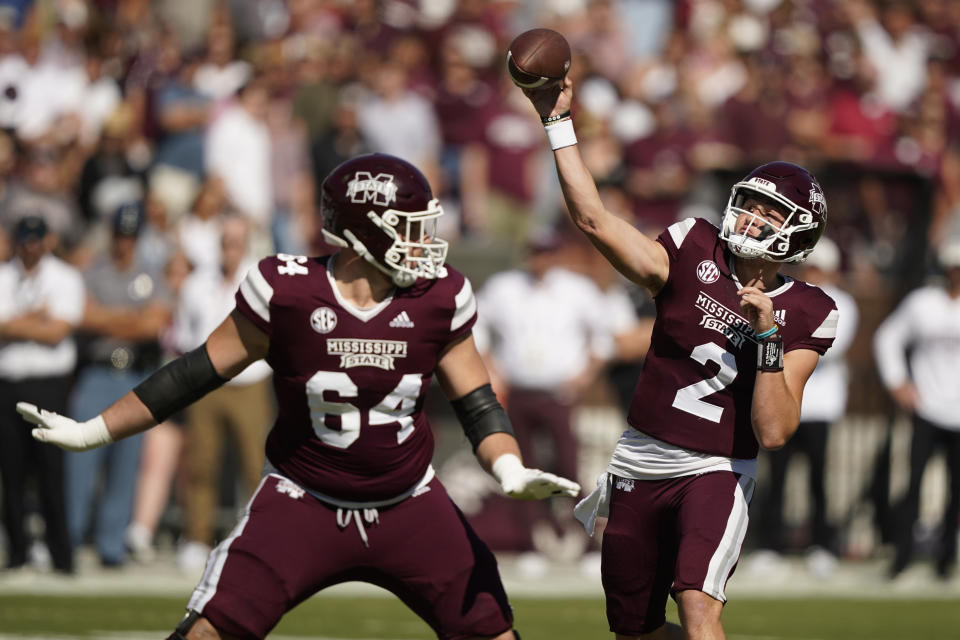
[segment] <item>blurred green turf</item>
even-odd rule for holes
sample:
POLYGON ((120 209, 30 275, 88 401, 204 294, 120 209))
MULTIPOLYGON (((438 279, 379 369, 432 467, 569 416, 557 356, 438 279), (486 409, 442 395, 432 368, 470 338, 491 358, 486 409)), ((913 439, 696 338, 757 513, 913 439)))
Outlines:
MULTIPOLYGON (((934 600, 908 599, 740 599, 729 602, 723 617, 729 640, 954 640, 960 637, 960 602, 948 599, 934 600)), ((95 638, 98 631, 156 631, 158 640, 170 632, 180 617, 185 599, 164 597, 84 597, 0 595, 0 634, 34 636, 55 634, 62 637, 95 638)), ((434 637, 429 628, 398 601, 390 598, 319 597, 309 600, 288 615, 275 632, 285 636, 427 640, 434 637)), ((517 626, 526 640, 613 638, 607 631, 603 603, 597 599, 513 599, 517 626)), ((669 618, 676 620, 675 609, 671 608, 669 618)))

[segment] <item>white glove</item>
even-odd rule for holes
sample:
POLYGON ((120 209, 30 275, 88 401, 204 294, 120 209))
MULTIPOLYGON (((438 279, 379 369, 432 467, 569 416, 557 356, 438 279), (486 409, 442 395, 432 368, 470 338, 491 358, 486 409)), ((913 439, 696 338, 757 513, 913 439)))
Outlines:
POLYGON ((35 405, 24 402, 17 402, 16 409, 26 421, 38 426, 31 431, 33 438, 41 442, 48 442, 70 451, 85 451, 114 442, 101 415, 84 422, 79 422, 54 412, 38 409, 35 405))
POLYGON ((495 460, 491 468, 492 474, 498 481, 505 494, 514 498, 531 500, 547 498, 551 496, 562 495, 574 497, 580 492, 580 485, 572 481, 538 469, 526 468, 515 454, 503 454, 495 460))

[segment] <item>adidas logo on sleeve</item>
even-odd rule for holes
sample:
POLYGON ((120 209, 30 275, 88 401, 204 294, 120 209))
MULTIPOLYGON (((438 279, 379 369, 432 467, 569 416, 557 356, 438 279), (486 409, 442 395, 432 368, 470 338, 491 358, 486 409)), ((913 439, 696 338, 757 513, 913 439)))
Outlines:
POLYGON ((406 311, 402 311, 390 321, 389 326, 396 328, 413 328, 415 325, 408 315, 406 311))

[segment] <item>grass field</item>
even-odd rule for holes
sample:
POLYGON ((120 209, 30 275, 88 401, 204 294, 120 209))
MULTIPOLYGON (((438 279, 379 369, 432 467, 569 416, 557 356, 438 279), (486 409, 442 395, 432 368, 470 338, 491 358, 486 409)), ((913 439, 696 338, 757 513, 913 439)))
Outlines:
MULTIPOLYGON (((829 598, 753 599, 737 598, 728 605, 724 614, 728 640, 955 640, 960 638, 960 601, 948 599, 861 599, 829 598)), ((24 638, 54 640, 85 638, 142 640, 163 638, 173 629, 182 610, 184 599, 171 597, 49 596, 0 594, 0 640, 24 638)), ((428 640, 435 637, 427 626, 396 600, 387 598, 320 596, 307 601, 283 620, 270 638, 328 640, 428 640)), ((607 632, 603 603, 598 599, 514 599, 516 623, 525 640, 602 639, 614 637, 607 632)), ((675 610, 668 615, 675 620, 675 610)))

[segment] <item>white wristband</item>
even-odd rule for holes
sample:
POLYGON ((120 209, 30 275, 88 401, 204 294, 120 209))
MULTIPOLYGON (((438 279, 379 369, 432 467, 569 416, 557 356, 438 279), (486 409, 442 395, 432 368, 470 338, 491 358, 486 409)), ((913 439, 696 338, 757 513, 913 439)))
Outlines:
POLYGON ((566 118, 556 123, 552 123, 544 127, 552 150, 556 150, 562 148, 574 145, 578 143, 574 129, 572 119, 566 118))
POLYGON ((80 424, 82 430, 84 443, 89 448, 101 446, 114 442, 110 433, 101 414, 98 414, 96 417, 80 424))
POLYGON ((525 469, 524 465, 516 455, 508 453, 500 456, 494 461, 491 467, 492 474, 502 486, 504 479, 519 473, 523 473, 525 469))

